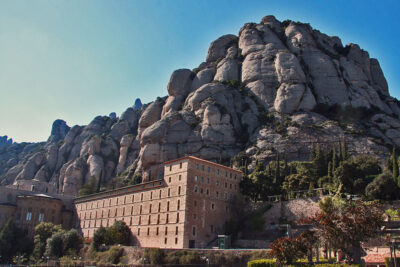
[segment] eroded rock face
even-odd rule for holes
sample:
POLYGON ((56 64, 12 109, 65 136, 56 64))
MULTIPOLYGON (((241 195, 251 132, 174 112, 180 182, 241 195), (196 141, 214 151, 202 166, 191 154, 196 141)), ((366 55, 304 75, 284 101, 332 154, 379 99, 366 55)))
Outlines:
POLYGON ((400 146, 400 106, 397 100, 390 97, 387 83, 377 60, 369 57, 368 53, 355 44, 343 45, 339 38, 326 35, 306 24, 287 21, 281 22, 272 16, 265 16, 259 24, 247 23, 240 30, 238 35, 224 35, 211 43, 205 61, 192 71, 188 69, 180 69, 173 72, 167 86, 168 96, 143 105, 139 98, 117 118, 115 113, 94 118, 88 125, 68 127, 64 121, 58 120, 54 122, 49 140, 45 143, 35 144, 16 144, 0 136, 0 181, 2 185, 20 182, 49 182, 66 195, 76 195, 82 185, 92 177, 104 183, 115 176, 141 174, 144 181, 163 177, 163 162, 188 155, 198 156, 205 159, 227 163, 240 152, 245 152, 250 159, 249 166, 254 166, 255 161, 264 162, 275 159, 277 152, 285 154, 288 160, 305 160, 309 158, 309 147, 311 142, 333 143, 339 139, 346 139, 351 151, 357 154, 374 154, 379 157, 390 153, 384 143, 400 146), (345 125, 323 110, 340 107, 348 110, 349 119, 345 125), (353 115, 360 116, 352 119, 353 115))

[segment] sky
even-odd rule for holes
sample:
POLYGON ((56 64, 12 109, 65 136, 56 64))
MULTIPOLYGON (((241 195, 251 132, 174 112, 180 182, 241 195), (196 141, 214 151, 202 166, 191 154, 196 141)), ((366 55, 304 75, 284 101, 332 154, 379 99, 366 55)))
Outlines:
POLYGON ((84 0, 57 0, 53 1, 33 0, 0 0, 0 136, 7 135, 18 142, 34 142, 47 140, 53 120, 62 119, 70 126, 87 124, 98 115, 107 115, 111 112, 116 112, 118 116, 127 108, 133 105, 136 98, 140 97, 143 103, 151 102, 158 96, 167 96, 167 84, 172 71, 181 68, 194 68, 204 61, 210 42, 225 34, 237 34, 245 22, 259 22, 263 16, 272 14, 281 21, 287 19, 309 23, 312 27, 332 36, 339 36, 344 44, 357 43, 373 57, 378 59, 388 82, 390 93, 400 99, 400 78, 397 74, 400 60, 400 4, 398 0, 299 0, 295 1, 249 0, 244 1, 228 0, 84 0))

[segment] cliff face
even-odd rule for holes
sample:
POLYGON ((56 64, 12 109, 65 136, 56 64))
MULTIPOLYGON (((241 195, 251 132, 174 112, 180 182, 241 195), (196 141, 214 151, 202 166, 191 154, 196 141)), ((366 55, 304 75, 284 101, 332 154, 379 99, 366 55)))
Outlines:
POLYGON ((277 152, 285 154, 288 159, 304 159, 308 157, 309 146, 313 143, 331 145, 345 138, 350 150, 355 154, 370 153, 380 157, 388 153, 388 145, 400 146, 400 107, 397 100, 390 96, 387 83, 377 60, 369 57, 368 53, 355 44, 343 46, 339 37, 331 37, 312 29, 309 25, 290 21, 279 22, 272 16, 266 16, 259 24, 249 23, 244 25, 237 35, 225 35, 212 42, 205 61, 194 70, 182 69, 173 72, 167 87, 168 95, 144 106, 136 102, 134 108, 128 108, 119 118, 114 114, 96 117, 89 125, 68 127, 63 121, 56 121, 47 142, 23 158, 18 157, 6 167, 1 175, 2 184, 17 183, 23 184, 25 180, 45 181, 53 184, 66 194, 75 195, 81 186, 92 176, 104 183, 119 174, 131 176, 140 172, 145 180, 162 177, 162 162, 187 155, 192 155, 211 160, 229 163, 231 158, 243 151, 253 160, 266 161, 275 157, 277 152))

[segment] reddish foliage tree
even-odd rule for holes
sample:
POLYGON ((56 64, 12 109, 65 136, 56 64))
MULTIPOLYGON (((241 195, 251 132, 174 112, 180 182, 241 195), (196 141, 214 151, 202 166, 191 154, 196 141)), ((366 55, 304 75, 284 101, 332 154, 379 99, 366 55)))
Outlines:
POLYGON ((291 238, 285 237, 277 239, 270 245, 270 255, 277 259, 278 262, 282 264, 290 264, 295 262, 296 260, 305 256, 312 245, 313 239, 313 233, 308 231, 304 233, 295 238, 291 238))
POLYGON ((375 236, 382 225, 384 220, 383 212, 379 205, 375 202, 350 201, 341 206, 334 205, 332 200, 326 200, 320 203, 321 212, 318 213, 313 217, 303 221, 304 222, 312 224, 319 239, 332 248, 342 251, 349 260, 354 263, 360 263, 362 251, 361 242, 375 236))

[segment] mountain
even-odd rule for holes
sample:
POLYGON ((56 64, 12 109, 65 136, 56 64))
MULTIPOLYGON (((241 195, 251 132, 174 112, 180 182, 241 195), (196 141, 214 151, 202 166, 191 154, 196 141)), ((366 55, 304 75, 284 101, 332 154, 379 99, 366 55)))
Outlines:
POLYGON ((388 155, 391 147, 400 145, 400 106, 398 101, 389 94, 388 85, 378 62, 356 44, 343 45, 339 38, 326 35, 306 24, 287 20, 280 22, 272 16, 265 16, 259 24, 247 23, 240 30, 238 35, 224 35, 211 43, 205 61, 194 70, 180 69, 173 72, 167 87, 169 96, 158 98, 153 102, 144 105, 138 100, 118 118, 114 112, 108 116, 98 116, 86 126, 74 126, 70 128, 62 119, 54 122, 51 134, 47 142, 39 144, 29 144, 17 149, 20 144, 12 144, 0 150, 0 158, 8 159, 6 163, 2 160, 0 178, 2 184, 16 184, 48 182, 66 195, 75 195, 83 184, 94 176, 103 186, 113 177, 121 175, 132 178, 136 174, 141 174, 144 181, 162 177, 162 162, 187 155, 192 155, 226 164, 232 163, 232 158, 245 155, 250 158, 249 167, 254 166, 255 161, 265 162, 275 158, 278 152, 289 160, 307 159, 311 143, 318 143, 324 146, 331 146, 342 140, 346 140, 350 151, 355 154, 372 154, 382 159, 388 155))

